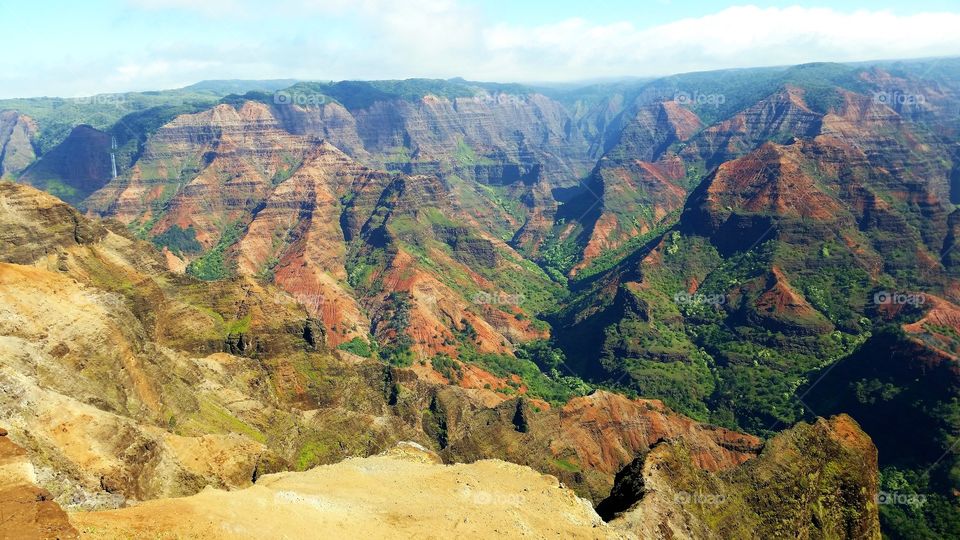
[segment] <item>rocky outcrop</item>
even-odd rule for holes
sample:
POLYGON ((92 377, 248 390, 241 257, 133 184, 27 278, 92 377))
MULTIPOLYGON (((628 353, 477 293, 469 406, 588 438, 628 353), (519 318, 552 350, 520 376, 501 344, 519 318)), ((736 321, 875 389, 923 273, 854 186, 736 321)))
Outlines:
POLYGON ((692 193, 681 218, 681 226, 699 234, 711 236, 718 248, 727 253, 754 247, 759 242, 775 238, 795 244, 811 244, 835 236, 844 244, 858 264, 873 275, 878 274, 882 256, 896 265, 911 265, 924 274, 936 273, 939 263, 937 254, 948 235, 949 171, 926 150, 920 155, 905 145, 884 143, 885 151, 880 151, 869 138, 841 139, 824 135, 808 141, 798 141, 786 146, 769 143, 741 158, 723 163, 692 193), (898 260, 894 253, 903 249, 904 243, 917 250, 914 260, 898 260), (894 236, 910 241, 891 241, 894 236))
POLYGON ((618 505, 605 501, 599 508, 613 519, 605 524, 587 501, 578 498, 553 476, 541 475, 528 468, 496 460, 483 460, 468 464, 443 465, 437 455, 413 443, 403 443, 377 456, 314 468, 307 472, 261 476, 253 487, 233 492, 209 490, 185 499, 151 501, 133 508, 70 515, 80 532, 102 538, 148 536, 161 531, 187 537, 223 538, 236 536, 283 537, 289 532, 320 528, 340 536, 420 536, 453 524, 460 538, 487 538, 491 533, 579 538, 730 538, 760 534, 770 537, 880 539, 877 511, 876 450, 856 424, 846 416, 800 425, 771 440, 759 458, 716 476, 695 467, 683 442, 662 442, 620 472, 614 492, 618 505))
POLYGON ((600 160, 589 178, 584 182, 584 193, 560 209, 558 217, 569 223, 558 231, 561 239, 575 234, 583 248, 580 261, 572 270, 573 276, 604 252, 618 249, 632 238, 646 233, 661 224, 667 216, 682 206, 686 195, 686 168, 682 160, 675 154, 675 146, 687 140, 699 131, 702 124, 695 114, 674 101, 664 101, 640 107, 620 133, 615 145, 600 160))
POLYGON ((744 214, 771 215, 819 220, 832 220, 841 212, 840 204, 817 187, 815 179, 804 171, 798 145, 786 147, 768 143, 746 157, 724 163, 704 182, 691 205, 703 205, 702 211, 709 215, 710 223, 708 233, 721 228, 732 212, 738 211, 744 214))
POLYGON ((146 143, 138 160, 125 172, 84 201, 85 207, 95 214, 113 217, 125 223, 136 221, 151 224, 149 231, 157 235, 175 224, 184 229, 193 226, 199 243, 208 248, 217 242, 224 227, 246 219, 250 211, 264 200, 275 182, 297 167, 308 149, 314 145, 309 139, 286 132, 265 104, 246 102, 236 107, 222 104, 200 113, 179 116, 152 135, 146 143))
POLYGON ((32 118, 11 110, 2 110, 0 114, 0 178, 19 174, 36 160, 35 140, 38 133, 36 124, 32 118))
POLYGON ((509 343, 539 336, 526 321, 502 316, 500 311, 473 301, 475 294, 494 295, 493 284, 486 276, 499 269, 522 273, 525 280, 539 280, 538 286, 547 287, 546 279, 517 264, 522 258, 500 240, 489 238, 471 224, 459 220, 450 203, 449 191, 437 177, 394 175, 365 168, 331 145, 324 143, 312 150, 292 176, 277 186, 255 214, 235 247, 239 272, 249 275, 269 275, 272 281, 301 301, 324 326, 327 344, 333 347, 356 339, 369 340, 373 335, 385 345, 410 339, 410 348, 420 360, 442 353, 457 356, 458 335, 470 325, 477 334, 476 340, 483 350, 510 353, 509 343), (402 294, 410 303, 401 322, 393 321, 393 298, 402 294), (429 265, 423 254, 430 254, 429 265))
MULTIPOLYGON (((45 472, 45 484, 60 503, 75 507, 113 506, 128 500, 189 494, 208 484, 234 488, 248 484, 259 462, 271 459, 255 430, 244 432, 236 403, 246 384, 234 385, 229 374, 214 383, 215 373, 224 373, 223 363, 204 355, 222 348, 232 329, 242 325, 243 316, 258 317, 256 324, 247 322, 245 328, 272 340, 263 351, 284 350, 283 341, 259 322, 263 312, 255 301, 237 310, 237 289, 223 283, 218 289, 231 289, 228 309, 216 303, 224 298, 211 287, 201 296, 206 304, 240 320, 231 324, 209 307, 197 309, 186 284, 169 281, 158 253, 83 217, 51 196, 22 185, 0 183, 0 236, 11 239, 12 247, 3 251, 0 266, 0 356, 5 360, 0 366, 0 407, 16 438, 45 472), (206 380, 203 392, 196 389, 198 380, 206 380)), ((282 319, 293 310, 271 303, 270 313, 282 319)), ((281 328, 279 334, 297 341, 292 329, 281 328)), ((245 390, 263 399, 268 393, 245 390)), ((258 370, 247 364, 248 374, 258 370)))
POLYGON ((729 302, 741 310, 738 316, 742 316, 748 324, 786 333, 805 333, 817 335, 832 332, 835 327, 825 316, 818 311, 792 286, 782 270, 774 266, 769 273, 744 285, 730 295, 729 302))
POLYGON ((912 300, 911 304, 894 305, 890 307, 906 310, 913 308, 921 307, 926 311, 922 317, 902 327, 907 336, 916 343, 954 361, 960 361, 958 347, 960 340, 957 336, 960 332, 960 306, 947 300, 931 294, 919 293, 902 293, 912 300))
POLYGON ((389 175, 366 169, 329 144, 325 143, 310 152, 301 167, 271 193, 254 217, 236 247, 239 271, 250 276, 271 272, 273 281, 303 303, 326 329, 337 329, 326 334, 329 345, 336 346, 356 338, 366 339, 370 323, 358 301, 344 285, 347 275, 347 236, 357 236, 358 223, 346 216, 342 201, 349 195, 355 199, 352 206, 359 206, 368 196, 375 197, 389 180, 389 175))
POLYGON ((785 143, 794 138, 812 137, 820 132, 823 114, 811 110, 805 100, 805 89, 788 84, 769 96, 751 105, 727 119, 705 129, 696 137, 690 141, 690 145, 681 152, 682 157, 692 162, 703 160, 708 171, 724 162, 747 153, 767 142, 785 143))
MULTIPOLYGON (((611 164, 602 161, 598 169, 585 185, 591 195, 578 201, 578 206, 565 207, 559 216, 569 217, 583 209, 582 224, 585 228, 580 235, 585 242, 580 263, 574 267, 571 274, 575 275, 603 253, 619 249, 633 238, 644 235, 663 223, 668 216, 682 207, 686 196, 686 190, 682 187, 685 174, 684 165, 675 155, 654 163, 635 160, 611 164), (592 208, 581 208, 594 197, 592 208)), ((566 235, 573 231, 578 223, 575 219, 562 234, 566 235)))
POLYGON ((666 154, 672 145, 686 141, 698 133, 703 126, 696 114, 674 99, 673 101, 663 101, 641 106, 619 134, 616 144, 606 155, 606 159, 631 159, 647 162, 657 161, 666 154))
MULTIPOLYGON (((956 263, 957 199, 954 96, 948 77, 936 84, 875 71, 839 68, 821 84, 799 84, 821 68, 811 66, 760 82, 721 109, 649 98, 647 89, 625 109, 616 99, 569 115, 553 101, 531 94, 508 103, 485 103, 458 93, 347 92, 318 106, 280 105, 234 98, 198 114, 178 117, 147 137, 132 166, 88 200, 94 212, 122 219, 142 238, 153 238, 167 249, 163 259, 116 225, 98 225, 24 189, 0 198, 3 300, 0 310, 5 379, 17 398, 2 403, 41 468, 60 472, 50 489, 61 501, 75 498, 61 484, 130 499, 189 493, 205 483, 234 488, 273 468, 310 466, 377 451, 403 437, 439 449, 450 462, 500 455, 550 473, 596 501, 606 495, 616 472, 664 440, 683 439, 697 469, 727 472, 757 454, 758 439, 692 422, 655 401, 622 400, 600 392, 562 404, 532 400, 526 382, 508 368, 516 344, 549 335, 532 317, 562 308, 554 332, 576 374, 602 382, 622 382, 696 418, 766 434, 806 415, 797 389, 857 351, 880 354, 894 372, 862 384, 851 378, 836 392, 852 410, 913 409, 906 424, 951 434, 947 412, 931 423, 929 413, 955 398, 948 388, 918 383, 928 371, 954 381, 957 286, 949 271, 956 263), (928 313, 911 315, 891 358, 873 337, 892 310, 870 302, 874 292, 891 288, 938 293, 928 313), (895 87, 930 96, 918 107, 878 100, 869 90, 895 87), (105 441, 89 456, 69 445, 59 425, 105 441), (580 190, 568 189, 585 169, 576 164, 589 138, 588 155, 606 154, 580 190), (207 262, 221 265, 207 284, 163 272, 164 266, 195 271, 207 262), (569 291, 549 279, 519 252, 538 256, 558 284, 571 277, 569 291), (55 408, 26 408, 21 397, 57 404, 55 408), (405 368, 387 376, 381 359, 405 368)), ((946 435, 912 445, 914 455, 944 454, 946 435)), ((79 128, 75 140, 103 141, 104 133, 79 128)), ((77 149, 79 163, 90 162, 95 144, 77 149)), ((378 87, 350 82, 352 90, 378 87)))
POLYGON ((523 317, 504 317, 500 308, 508 307, 512 313, 522 312, 523 294, 505 294, 496 276, 511 276, 535 290, 549 291, 551 285, 543 274, 521 264, 522 258, 501 240, 490 237, 460 222, 450 206, 442 183, 433 176, 397 177, 386 187, 361 232, 362 245, 359 250, 366 260, 384 260, 374 268, 360 288, 380 290, 365 302, 372 313, 373 333, 385 343, 392 343, 397 329, 405 330, 416 358, 423 360, 439 353, 458 357, 460 344, 485 352, 511 355, 512 343, 531 340, 544 335, 523 317), (407 307, 396 310, 398 303, 407 307), (431 263, 425 264, 424 254, 431 263))
POLYGON ((266 453, 263 445, 247 437, 223 433, 209 434, 190 425, 222 422, 231 417, 216 397, 191 391, 187 380, 170 372, 171 367, 185 359, 175 353, 164 352, 147 340, 142 324, 126 306, 122 297, 82 285, 58 273, 23 266, 0 264, 3 306, 0 310, 0 354, 4 359, 0 379, 4 391, 0 400, 0 409, 10 426, 16 428, 18 442, 40 458, 37 463, 54 472, 50 487, 61 502, 82 506, 110 505, 127 499, 141 499, 189 494, 207 484, 236 487, 248 484, 260 455, 266 453), (184 423, 181 430, 171 429, 177 421, 184 423))
POLYGON ((39 538, 64 540, 78 538, 78 533, 70 523, 66 514, 52 498, 51 494, 37 485, 36 473, 25 451, 10 440, 6 429, 0 428, 0 514, 2 514, 2 528, 0 528, 0 539, 39 538))
POLYGON ((28 264, 46 256, 54 256, 71 247, 93 244, 107 234, 106 228, 83 218, 80 213, 56 198, 45 193, 34 190, 25 189, 15 184, 0 181, 0 260, 13 263, 28 264))
POLYGON ((561 407, 535 410, 531 407, 522 416, 524 429, 517 429, 518 402, 510 401, 491 409, 472 404, 450 392, 440 393, 447 444, 441 454, 452 461, 472 461, 493 454, 502 459, 530 466, 557 476, 579 493, 596 501, 603 499, 609 492, 614 474, 635 458, 663 440, 685 440, 689 445, 693 462, 698 468, 714 472, 733 468, 755 456, 763 444, 758 438, 724 429, 699 424, 670 410, 657 400, 632 400, 617 394, 599 391, 574 399, 561 407))
POLYGON ((489 93, 473 97, 446 98, 432 95, 403 100, 388 99, 346 108, 336 102, 313 107, 303 107, 295 105, 277 107, 285 126, 293 133, 324 138, 361 161, 410 174, 442 174, 449 171, 462 177, 493 184, 521 183, 535 171, 540 171, 552 185, 567 185, 590 167, 587 139, 576 130, 569 129, 573 119, 560 103, 538 94, 489 93))
POLYGON ((360 537, 431 536, 442 530, 454 532, 458 538, 487 538, 491 535, 578 538, 616 538, 620 535, 601 521, 588 502, 578 498, 553 477, 542 475, 528 468, 490 459, 467 465, 442 465, 436 455, 413 443, 405 443, 372 458, 353 459, 303 472, 262 476, 252 488, 233 492, 209 490, 185 499, 152 501, 133 508, 93 513, 73 513, 71 518, 85 538, 121 538, 173 534, 181 537, 226 538, 246 537, 283 538, 312 530, 338 537, 360 537))
POLYGON ((611 526, 632 532, 642 538, 704 538, 774 537, 880 539, 878 511, 877 452, 869 438, 852 419, 845 415, 819 420, 812 424, 800 424, 771 439, 760 456, 725 474, 710 477, 692 465, 689 449, 682 444, 663 443, 629 466, 618 476, 613 498, 601 504, 601 510, 611 511, 611 526))

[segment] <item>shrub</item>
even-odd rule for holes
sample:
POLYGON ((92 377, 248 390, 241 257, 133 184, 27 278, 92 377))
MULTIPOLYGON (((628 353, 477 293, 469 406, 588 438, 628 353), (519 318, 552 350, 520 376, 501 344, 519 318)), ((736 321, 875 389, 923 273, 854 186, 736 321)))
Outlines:
POLYGON ((352 354, 366 358, 370 358, 372 354, 371 348, 368 342, 364 339, 360 337, 355 337, 351 340, 341 344, 336 348, 352 354))

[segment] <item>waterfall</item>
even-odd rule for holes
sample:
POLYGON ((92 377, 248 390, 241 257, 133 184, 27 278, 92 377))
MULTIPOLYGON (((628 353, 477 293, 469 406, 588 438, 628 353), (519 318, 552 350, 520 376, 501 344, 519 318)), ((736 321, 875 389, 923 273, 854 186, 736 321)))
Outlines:
POLYGON ((118 175, 117 170, 115 154, 115 150, 117 149, 117 145, 115 137, 111 137, 111 155, 112 177, 114 179, 116 179, 118 175))

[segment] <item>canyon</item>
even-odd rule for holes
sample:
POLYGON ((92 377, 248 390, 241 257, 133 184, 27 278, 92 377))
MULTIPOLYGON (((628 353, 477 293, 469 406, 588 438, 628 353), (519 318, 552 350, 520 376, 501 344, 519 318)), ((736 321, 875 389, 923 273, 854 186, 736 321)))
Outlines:
MULTIPOLYGON (((825 64, 692 74, 575 89, 444 80, 216 83, 128 99, 140 108, 62 124, 38 98, 27 106, 0 103, 0 194, 0 420, 37 471, 30 480, 64 508, 81 536, 150 534, 144 513, 197 515, 224 504, 223 526, 250 527, 258 504, 288 496, 334 528, 341 505, 378 506, 397 497, 388 489, 333 504, 326 484, 363 466, 388 477, 436 478, 436 489, 483 469, 501 480, 482 489, 505 501, 527 484, 539 486, 536 512, 500 507, 446 512, 478 535, 485 521, 503 519, 504 531, 607 537, 736 537, 752 530, 775 536, 871 538, 918 526, 940 535, 956 517, 956 380, 960 318, 957 255, 960 63, 948 58, 932 69, 924 62, 825 64), (929 496, 925 509, 877 505, 874 495, 894 489, 929 496), (568 530, 538 515, 573 511, 568 530), (907 104, 876 97, 887 95, 923 95, 907 104), (724 96, 702 103, 689 95, 724 96)), ((231 534, 185 519, 181 534, 231 534)), ((393 518, 377 513, 368 530, 343 528, 344 534, 373 534, 393 518)), ((424 501, 410 499, 393 513, 420 514, 424 501)))

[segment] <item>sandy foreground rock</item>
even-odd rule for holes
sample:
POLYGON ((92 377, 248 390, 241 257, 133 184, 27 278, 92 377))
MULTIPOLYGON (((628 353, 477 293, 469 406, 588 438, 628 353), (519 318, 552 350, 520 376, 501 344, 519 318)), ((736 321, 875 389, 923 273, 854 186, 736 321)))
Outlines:
POLYGON ((436 455, 412 443, 404 443, 387 452, 370 458, 357 458, 303 472, 266 475, 250 488, 229 492, 209 488, 191 497, 157 500, 118 510, 74 513, 69 517, 83 538, 291 538, 314 537, 341 538, 488 538, 492 537, 569 538, 619 538, 624 536, 605 525, 589 503, 561 485, 554 477, 536 473, 533 469, 496 460, 486 460, 468 464, 443 465, 436 455))
POLYGON ((0 428, 0 540, 14 540, 39 538, 64 540, 77 538, 77 534, 68 521, 67 516, 48 492, 36 485, 37 480, 35 470, 27 455, 26 451, 9 440, 5 429, 0 428))

